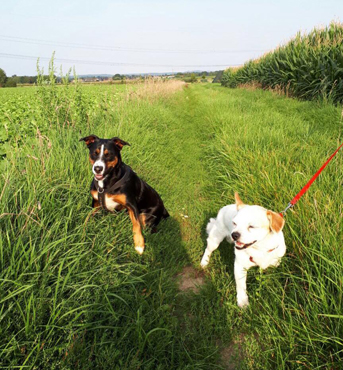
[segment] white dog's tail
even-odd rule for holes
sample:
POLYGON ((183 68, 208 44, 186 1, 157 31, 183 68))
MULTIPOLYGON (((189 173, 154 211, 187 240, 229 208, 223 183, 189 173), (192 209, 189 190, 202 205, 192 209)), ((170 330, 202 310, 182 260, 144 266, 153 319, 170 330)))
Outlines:
POLYGON ((216 223, 216 219, 214 218, 210 218, 210 220, 206 227, 207 234, 209 235, 210 231, 212 230, 216 223))

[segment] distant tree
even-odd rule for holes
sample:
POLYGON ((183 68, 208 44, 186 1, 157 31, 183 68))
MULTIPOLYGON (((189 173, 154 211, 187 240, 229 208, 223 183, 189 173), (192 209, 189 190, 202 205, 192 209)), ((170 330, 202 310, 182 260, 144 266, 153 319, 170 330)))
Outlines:
POLYGON ((112 78, 114 80, 121 80, 122 78, 123 77, 119 74, 115 74, 112 78))
POLYGON ((15 79, 16 78, 8 78, 4 86, 7 87, 17 87, 17 83, 15 79))
POLYGON ((221 71, 217 71, 216 75, 212 82, 215 83, 220 83, 222 79, 224 71, 222 69, 221 71))
POLYGON ((0 68, 0 87, 2 87, 6 84, 7 78, 6 74, 4 70, 0 68))
POLYGON ((193 83, 197 81, 197 79, 195 73, 192 73, 190 77, 190 82, 193 83))
POLYGON ((16 75, 12 75, 11 80, 12 78, 13 82, 14 80, 17 85, 19 83, 19 79, 20 77, 16 75))

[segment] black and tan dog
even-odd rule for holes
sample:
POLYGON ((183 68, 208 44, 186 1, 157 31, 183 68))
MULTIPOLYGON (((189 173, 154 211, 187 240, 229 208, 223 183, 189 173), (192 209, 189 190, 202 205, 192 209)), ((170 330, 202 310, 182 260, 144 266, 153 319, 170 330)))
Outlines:
POLYGON ((142 233, 142 226, 148 226, 154 230, 162 218, 167 218, 169 215, 159 194, 150 186, 138 177, 137 175, 129 166, 122 162, 120 153, 124 145, 130 145, 117 137, 110 139, 101 139, 94 135, 90 135, 79 140, 85 141, 90 153, 90 161, 93 167, 94 178, 91 184, 91 194, 93 198, 92 207, 102 207, 110 211, 127 209, 133 225, 133 232, 135 248, 139 255, 143 253, 145 245, 142 233))

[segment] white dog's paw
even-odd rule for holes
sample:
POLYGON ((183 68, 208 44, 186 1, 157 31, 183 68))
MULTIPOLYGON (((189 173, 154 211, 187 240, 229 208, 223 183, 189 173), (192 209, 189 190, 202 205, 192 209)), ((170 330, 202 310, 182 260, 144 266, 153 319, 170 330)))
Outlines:
POLYGON ((202 259, 200 264, 203 269, 207 267, 209 263, 209 259, 204 256, 202 259))
POLYGON ((240 308, 243 308, 249 306, 248 296, 247 295, 243 295, 241 296, 237 296, 237 303, 240 308))
POLYGON ((281 262, 281 258, 278 258, 273 265, 273 266, 278 267, 279 266, 281 262))
POLYGON ((144 251, 144 246, 135 246, 135 249, 139 255, 142 255, 144 251))

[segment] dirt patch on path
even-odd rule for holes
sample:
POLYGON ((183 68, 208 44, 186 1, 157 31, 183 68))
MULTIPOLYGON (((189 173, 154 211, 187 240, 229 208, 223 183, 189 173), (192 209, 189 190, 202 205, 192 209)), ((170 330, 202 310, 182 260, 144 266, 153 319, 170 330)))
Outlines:
POLYGON ((256 333, 254 334, 240 333, 235 337, 229 345, 223 346, 220 340, 216 343, 220 349, 219 351, 220 353, 221 363, 225 370, 235 370, 244 369, 248 366, 254 367, 254 359, 251 354, 248 353, 247 348, 254 349, 260 349, 264 350, 264 346, 260 343, 258 335, 256 333))
POLYGON ((198 270, 191 266, 187 266, 175 277, 179 280, 178 281, 179 290, 183 292, 187 291, 191 291, 195 293, 199 293, 199 287, 200 287, 205 284, 205 277, 204 272, 198 270))
POLYGON ((243 348, 244 340, 245 339, 243 334, 237 337, 239 338, 234 339, 231 344, 221 349, 220 352, 221 362, 225 370, 234 370, 241 369, 242 363, 243 365, 244 352, 243 348))

